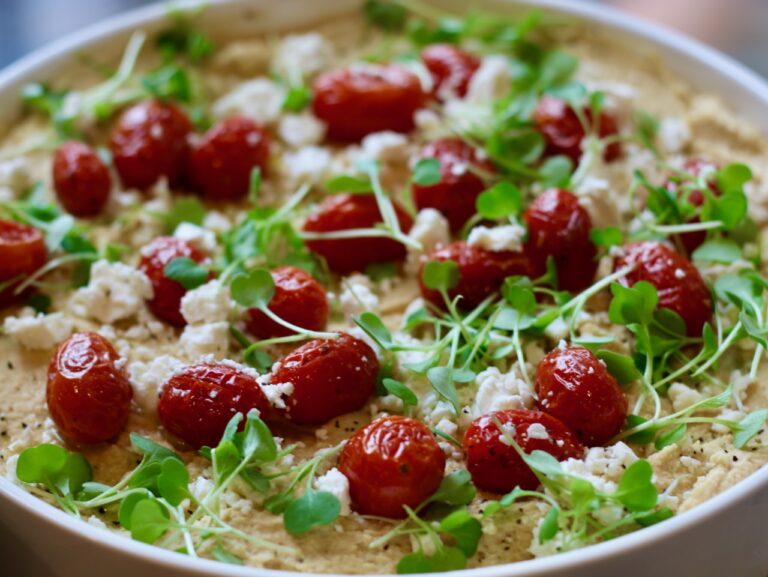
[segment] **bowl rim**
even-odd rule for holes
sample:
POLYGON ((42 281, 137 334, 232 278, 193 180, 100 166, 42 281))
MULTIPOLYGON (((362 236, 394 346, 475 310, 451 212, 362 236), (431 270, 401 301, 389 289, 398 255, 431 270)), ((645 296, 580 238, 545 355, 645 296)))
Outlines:
MULTIPOLYGON (((446 572, 456 577, 534 577, 542 572, 589 566, 604 559, 620 556, 632 549, 653 544, 722 512, 741 501, 745 501, 768 488, 768 464, 735 485, 698 506, 657 525, 605 542, 547 557, 505 564, 446 572)), ((613 7, 561 0, 504 0, 510 4, 530 8, 537 8, 593 22, 616 31, 623 31, 654 46, 695 60, 701 65, 714 70, 760 100, 768 111, 768 82, 755 72, 728 56, 700 42, 668 28, 623 13, 613 7)), ((58 529, 120 554, 151 561, 161 567, 187 570, 191 575, 233 577, 243 577, 256 574, 272 577, 302 577, 314 574, 253 567, 236 566, 210 560, 190 557, 136 541, 114 532, 105 530, 87 523, 72 523, 72 516, 35 497, 8 479, 0 476, 0 496, 39 520, 55 525, 58 529)), ((0 95, 9 90, 21 79, 32 74, 52 61, 85 46, 103 41, 142 26, 156 24, 167 16, 167 5, 162 2, 130 10, 99 22, 51 43, 23 57, 0 71, 0 95)), ((207 4, 207 10, 215 10, 224 5, 244 5, 248 0, 215 0, 207 4)), ((182 0, 173 4, 183 9, 206 5, 206 0, 182 0)))

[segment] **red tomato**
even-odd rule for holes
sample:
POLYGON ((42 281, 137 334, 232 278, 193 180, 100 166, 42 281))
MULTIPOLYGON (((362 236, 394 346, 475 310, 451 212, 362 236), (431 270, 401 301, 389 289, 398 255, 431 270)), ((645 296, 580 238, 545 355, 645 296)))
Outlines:
MULTIPOLYGON (((270 404, 255 377, 240 369, 227 364, 217 363, 205 363, 188 367, 171 377, 165 385, 158 404, 158 416, 161 423, 166 430, 195 448, 206 446, 214 447, 218 444, 227 425, 235 414, 240 413, 245 417, 250 410, 256 408, 261 414, 262 418, 269 418, 273 412, 270 404)), ((245 419, 239 424, 242 431, 245 419)))
POLYGON ((414 128, 413 114, 425 105, 426 99, 419 78, 407 69, 394 65, 382 65, 366 64, 352 66, 320 75, 315 81, 313 107, 315 115, 327 124, 329 139, 343 141, 358 141, 368 134, 382 131, 409 132, 414 128))
POLYGON ((318 425, 338 416, 361 409, 373 392, 379 370, 379 362, 373 350, 363 341, 342 332, 337 339, 309 341, 283 358, 271 379, 273 384, 288 383, 293 384, 293 392, 285 398, 288 418, 299 425, 318 425))
MULTIPOLYGON (((269 309, 282 319, 308 330, 321 331, 325 329, 329 315, 329 309, 326 292, 316 279, 302 269, 291 266, 285 266, 274 269, 271 273, 275 286, 275 292, 269 304, 269 309)), ((249 331, 261 339, 286 336, 294 334, 291 330, 273 321, 258 309, 249 309, 247 325, 249 331)))
MULTIPOLYGON (((682 167, 684 171, 695 177, 699 177, 705 172, 716 171, 719 167, 713 163, 698 158, 687 160, 682 167)), ((705 230, 676 235, 689 255, 694 252, 706 239, 707 234, 705 230)), ((676 193, 680 197, 687 193, 687 202, 697 207, 702 205, 704 201, 704 192, 700 189, 695 189, 686 193, 682 190, 678 190, 679 184, 668 179, 664 186, 668 189, 676 193)), ((708 188, 714 196, 720 196, 721 192, 715 182, 707 180, 708 188)), ((687 222, 692 223, 696 223, 700 222, 699 217, 694 217, 687 222)))
POLYGON ((5 306, 18 300, 21 295, 14 295, 14 290, 23 279, 36 271, 46 263, 47 253, 43 234, 39 229, 13 221, 0 220, 0 306, 5 306))
POLYGON ((615 266, 617 270, 629 264, 638 265, 621 282, 629 286, 644 280, 655 286, 659 298, 658 307, 668 308, 679 314, 685 322, 688 335, 694 337, 700 336, 704 326, 712 317, 712 304, 710 292, 698 269, 684 256, 668 246, 659 242, 647 241, 624 246, 624 254, 616 259, 615 266))
MULTIPOLYGON (((343 274, 364 270, 367 265, 378 262, 401 261, 406 257, 407 251, 404 245, 390 238, 380 237, 361 237, 346 239, 310 240, 306 243, 310 250, 323 257, 332 271, 343 274)), ((318 212, 308 217, 302 229, 307 232, 329 232, 356 229, 372 228, 383 221, 374 195, 363 194, 338 194, 326 198, 321 204, 318 212)), ((412 219, 397 203, 393 203, 401 230, 406 234, 412 226, 412 219)))
POLYGON ((445 457, 430 430, 419 421, 401 416, 388 416, 376 420, 356 432, 345 446, 339 460, 339 469, 349 480, 351 501, 354 508, 359 514, 401 519, 407 515, 404 506, 414 508, 435 493, 444 477, 445 457))
POLYGON ((452 97, 465 97, 471 79, 481 64, 481 59, 451 44, 434 44, 426 47, 421 54, 421 59, 431 74, 434 82, 433 95, 440 100, 446 100, 452 97))
POLYGON ((67 212, 77 217, 91 217, 99 215, 107 204, 111 187, 111 179, 107 168, 93 149, 86 144, 75 141, 69 141, 62 144, 55 152, 52 167, 54 188, 59 201, 67 212))
MULTIPOLYGON (((550 96, 543 96, 539 102, 533 114, 533 119, 537 128, 544 136, 547 155, 565 155, 571 158, 574 163, 578 163, 582 153, 581 145, 585 135, 585 130, 574 110, 563 100, 550 96)), ((601 112, 599 119, 598 135, 602 138, 618 134, 618 126, 614 117, 606 112, 601 112)), ((604 152, 604 160, 609 161, 614 160, 620 156, 622 151, 620 143, 616 142, 607 146, 604 152)), ((585 107, 584 114, 587 121, 592 124, 592 111, 585 107)))
POLYGON ((267 172, 271 137, 265 128, 242 116, 235 116, 222 121, 211 129, 192 148, 189 165, 189 178, 191 185, 207 198, 220 201, 238 200, 248 194, 252 169, 259 166, 263 175, 267 172))
POLYGON ((122 113, 111 133, 110 144, 114 164, 124 186, 131 188, 148 189, 164 176, 171 185, 178 185, 182 179, 188 155, 188 137, 192 130, 191 124, 183 110, 174 104, 155 101, 145 101, 134 105, 122 113))
POLYGON ((585 449, 565 424, 548 414, 530 410, 504 410, 479 417, 467 429, 463 442, 467 457, 467 468, 476 487, 481 490, 497 493, 507 493, 518 487, 525 490, 535 489, 539 484, 539 480, 533 472, 525 463, 513 446, 506 444, 494 419, 498 420, 523 451, 528 454, 536 450, 547 452, 560 461, 570 458, 581 458, 585 449))
POLYGON ((557 418, 570 427, 582 442, 590 446, 603 445, 620 432, 626 420, 628 408, 627 400, 617 383, 607 370, 605 365, 588 349, 579 346, 557 347, 544 357, 537 366, 535 385, 540 407, 543 411, 557 418))
POLYGON ((74 334, 60 345, 51 360, 48 371, 46 395, 49 414, 63 437, 75 443, 94 444, 112 440, 123 430, 128 420, 133 391, 125 371, 116 364, 120 358, 109 341, 97 333, 88 332, 74 334))
POLYGON ((422 296, 436 306, 443 307, 444 303, 439 292, 428 289, 423 283, 422 274, 427 262, 452 260, 458 264, 460 278, 457 286, 448 292, 450 299, 459 295, 463 297, 458 304, 461 308, 468 309, 474 308, 490 295, 499 291, 506 277, 517 275, 529 275, 529 264, 525 253, 508 251, 495 253, 459 240, 449 245, 434 251, 422 265, 419 274, 419 279, 422 296))
POLYGON ((550 256, 554 258, 558 274, 559 288, 573 292, 578 292, 590 286, 594 279, 598 264, 596 257, 598 251, 590 239, 591 219, 586 210, 580 205, 576 196, 566 190, 552 189, 546 191, 533 201, 523 215, 528 228, 528 239, 525 246, 525 252, 529 255, 534 276, 539 277, 545 273, 547 260, 550 256))
POLYGON ((492 163, 480 159, 475 149, 459 138, 446 138, 427 143, 418 154, 418 158, 435 158, 439 160, 441 168, 441 181, 435 185, 427 186, 414 184, 412 188, 414 200, 418 209, 434 208, 442 213, 448 220, 454 232, 460 229, 476 212, 476 198, 486 187, 482 179, 467 169, 471 166, 493 174, 495 169, 492 163))
MULTIPOLYGON (((204 262, 205 257, 201 252, 186 241, 175 237, 158 237, 141 250, 141 259, 138 267, 150 280, 153 290, 153 298, 148 301, 148 306, 157 317, 174 326, 180 327, 186 324, 180 309, 181 301, 187 291, 180 283, 165 276, 165 266, 176 258, 187 257, 198 263, 204 262)), ((213 278, 212 272, 209 278, 213 278)))

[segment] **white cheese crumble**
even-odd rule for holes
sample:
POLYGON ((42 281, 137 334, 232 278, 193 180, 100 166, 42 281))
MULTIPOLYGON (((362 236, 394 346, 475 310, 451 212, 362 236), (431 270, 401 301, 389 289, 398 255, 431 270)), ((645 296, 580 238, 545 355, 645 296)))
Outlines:
POLYGON ((472 103, 489 103, 505 96, 510 90, 512 79, 509 63, 506 57, 499 55, 489 55, 483 59, 481 65, 472 77, 468 85, 465 100, 472 103))
POLYGON ((5 318, 3 329, 6 334, 12 337, 24 347, 31 350, 49 350, 69 337, 75 329, 72 321, 59 312, 48 314, 36 314, 33 309, 26 307, 20 311, 19 316, 10 316, 5 318))
POLYGON ((181 348, 189 359, 195 360, 206 355, 213 355, 213 357, 219 359, 225 356, 229 348, 229 323, 225 321, 208 323, 198 325, 187 325, 184 330, 180 338, 179 343, 181 348))
POLYGON ((281 115, 282 107, 287 91, 280 85, 273 81, 266 78, 258 78, 240 84, 227 94, 218 99, 212 106, 212 113, 215 118, 223 118, 237 114, 243 115, 261 123, 268 124, 275 122, 281 115))
POLYGON ((422 209, 417 215, 407 236, 421 245, 420 250, 409 246, 406 267, 408 273, 415 274, 419 267, 423 256, 432 252, 439 247, 451 243, 450 227, 446 218, 437 210, 433 208, 422 209))
POLYGON ((341 285, 343 290, 339 298, 341 308, 347 318, 349 319, 362 313, 368 311, 374 312, 378 311, 380 303, 378 296, 372 291, 373 283, 366 275, 360 274, 355 274, 341 280, 341 285))
POLYGON ((78 289, 72 296, 70 300, 71 311, 79 317, 92 318, 102 323, 109 324, 134 316, 143 309, 145 300, 151 299, 154 294, 149 280, 144 273, 123 263, 111 263, 105 260, 99 260, 92 265, 90 283, 85 287, 78 289))
POLYGON ((182 361, 172 355, 161 355, 147 362, 137 361, 131 362, 127 368, 134 393, 134 399, 144 413, 151 414, 156 412, 158 400, 164 386, 171 378, 186 366, 182 361))
POLYGON ((337 497, 341 505, 341 516, 349 516, 351 512, 351 500, 349 492, 349 482, 346 476, 336 468, 332 468, 323 475, 317 478, 314 483, 316 490, 328 492, 337 497))
POLYGON ((301 114, 288 114, 282 117, 279 122, 277 132, 282 141, 292 148, 299 148, 307 146, 320 144, 323 140, 326 129, 326 125, 310 113, 303 113, 301 114))
POLYGON ((265 396, 272 406, 278 409, 286 409, 285 398, 291 395, 294 390, 294 385, 290 382, 281 382, 283 383, 265 384, 260 384, 265 396))
POLYGON ((14 200, 32 186, 34 181, 32 175, 29 162, 23 158, 16 158, 0 163, 0 201, 7 201, 14 200))
POLYGON ((527 438, 533 439, 546 440, 550 438, 549 434, 546 428, 540 423, 533 423, 527 428, 526 432, 527 438))
POLYGON ((217 234, 221 234, 230 230, 233 226, 233 224, 229 218, 221 212, 213 210, 209 210, 206 214, 203 221, 203 226, 204 228, 217 234))
POLYGON ((359 160, 376 160, 382 162, 398 162, 406 159, 408 151, 408 138, 402 134, 391 131, 382 131, 366 135, 361 142, 362 147, 357 156, 359 160))
POLYGON ((218 280, 214 279, 203 285, 186 293, 181 301, 181 312, 185 320, 190 324, 214 323, 228 320, 232 304, 229 293, 229 289, 218 280))
POLYGON ((675 412, 683 410, 704 399, 700 392, 682 383, 673 383, 669 388, 667 392, 668 397, 672 404, 675 412))
POLYGON ((283 157, 282 167, 288 177, 297 182, 301 182, 318 183, 326 178, 327 172, 332 159, 331 154, 326 148, 315 146, 307 146, 293 152, 286 152, 283 157))
POLYGON ((525 228, 516 224, 510 224, 495 227, 477 226, 471 230, 468 239, 468 244, 472 246, 477 246, 486 250, 494 252, 511 251, 519 251, 522 247, 522 241, 525 236, 525 228))
POLYGON ((174 232, 173 236, 186 242, 204 253, 211 254, 215 252, 217 248, 216 234, 212 231, 194 224, 187 222, 182 222, 177 227, 174 232))
POLYGON ((276 47, 272 63, 272 67, 277 74, 290 80, 299 80, 295 77, 313 76, 327 67, 334 57, 333 45, 326 40, 322 35, 315 32, 289 35, 283 38, 276 47))
POLYGON ((672 154, 682 152, 690 142, 692 136, 690 127, 684 119, 678 118, 665 118, 660 122, 658 130, 658 137, 662 148, 668 153, 672 154))
POLYGON ((501 373, 497 367, 490 367, 477 375, 475 381, 478 387, 474 402, 471 409, 474 417, 478 417, 493 412, 506 409, 529 409, 533 407, 534 401, 533 394, 528 384, 522 379, 518 377, 514 371, 507 373, 501 373))
POLYGON ((593 483, 599 491, 612 492, 616 489, 617 483, 626 469, 638 459, 633 450, 622 441, 614 445, 606 447, 591 447, 583 459, 568 459, 562 462, 561 466, 566 473, 582 478, 593 483))

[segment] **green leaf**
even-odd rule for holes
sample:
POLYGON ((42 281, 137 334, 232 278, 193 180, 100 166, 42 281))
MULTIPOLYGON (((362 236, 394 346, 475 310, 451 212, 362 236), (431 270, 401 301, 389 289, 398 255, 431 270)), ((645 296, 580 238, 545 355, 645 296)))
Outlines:
POLYGON ((664 448, 664 447, 672 445, 678 442, 684 438, 687 432, 687 426, 684 422, 659 434, 655 441, 655 447, 658 451, 664 448))
POLYGON ((442 547, 437 550, 433 556, 427 556, 421 551, 404 556, 397 565, 397 574, 409 574, 442 572, 465 569, 467 562, 467 557, 461 549, 454 547, 442 547))
POLYGON ((171 450, 161 445, 146 437, 141 436, 135 433, 130 433, 130 439, 132 447, 138 452, 151 460, 162 461, 170 457, 176 458, 181 462, 181 458, 171 450))
POLYGON ((519 189, 513 183, 506 181, 501 181, 484 191, 477 197, 476 204, 477 212, 486 219, 497 220, 518 215, 522 207, 522 195, 519 189))
POLYGON ((643 527, 648 527, 666 520, 674 516, 674 514, 671 509, 665 507, 657 511, 642 515, 636 516, 636 522, 643 527))
POLYGON ((420 158, 414 167, 412 178, 412 182, 421 186, 432 186, 441 182, 442 178, 440 161, 435 158, 420 158))
POLYGON ((607 248, 623 244, 624 240, 622 231, 615 227, 608 227, 600 229, 594 228, 590 231, 590 240, 597 246, 607 248))
POLYGON ((393 395, 401 400, 405 406, 418 406, 418 399, 416 395, 405 383, 389 378, 384 378, 382 384, 388 393, 393 395))
POLYGON ((655 507, 658 497, 658 493, 652 482, 653 470, 647 460, 638 460, 628 467, 620 479, 618 488, 612 496, 619 501, 631 512, 647 511, 655 507))
MULTIPOLYGON (((653 442, 656 434, 657 429, 654 427, 649 427, 628 437, 628 440, 634 443, 641 444, 645 444, 653 442)), ((646 419, 637 415, 632 415, 632 414, 627 417, 626 429, 629 430, 634 428, 646 422, 646 419)))
POLYGON ((555 457, 544 451, 539 450, 535 450, 529 454, 524 454, 523 458, 526 464, 533 470, 550 479, 555 480, 562 476, 564 473, 559 462, 555 457))
POLYGON ((50 297, 41 293, 33 293, 25 299, 25 305, 34 309, 36 313, 48 314, 52 303, 50 297))
POLYGON ((625 325, 632 324, 649 324, 653 319, 653 313, 658 303, 658 295, 654 286, 645 281, 639 281, 631 287, 627 287, 615 282, 611 284, 611 290, 613 297, 609 307, 609 318, 613 323, 625 325))
POLYGON ((141 500, 134 505, 130 519, 131 535, 133 539, 146 543, 151 544, 155 543, 170 527, 168 512, 156 499, 150 498, 146 498, 141 500))
POLYGON ((154 97, 160 100, 165 101, 171 100, 186 103, 190 103, 192 99, 192 90, 189 76, 185 69, 175 64, 169 64, 163 66, 148 74, 142 77, 141 82, 144 88, 154 97))
POLYGON ((120 503, 118 515, 118 520, 121 526, 127 530, 131 530, 131 521, 134 509, 137 504, 142 501, 150 498, 153 496, 148 490, 129 493, 120 503))
POLYGON ((259 195, 261 187, 262 179, 262 172, 260 166, 255 166, 251 171, 250 175, 249 184, 249 198, 252 204, 258 204, 259 195))
POLYGON ((75 219, 70 215, 66 214, 57 217, 45 227, 45 244, 49 252, 52 252, 59 248, 59 247, 72 230, 75 224, 75 219))
POLYGON ((282 107, 284 111, 293 112, 299 112, 305 109, 312 101, 313 94, 311 88, 304 84, 302 84, 289 86, 282 107))
POLYGON ((440 530, 449 534, 454 538, 458 547, 467 557, 471 557, 476 553, 479 542, 482 535, 482 526, 479 520, 475 518, 465 509, 460 509, 451 513, 440 522, 440 530))
POLYGON ((568 156, 559 155, 550 157, 544 160, 539 168, 539 179, 540 183, 543 188, 569 188, 570 181, 574 166, 572 161, 568 156))
POLYGON ((84 455, 78 452, 68 452, 66 461, 63 467, 56 477, 55 484, 62 494, 72 496, 76 495, 81 489, 84 484, 92 479, 92 470, 90 464, 84 455))
POLYGON ((536 307, 536 300, 533 289, 508 282, 512 278, 508 276, 502 288, 503 295, 507 303, 522 316, 533 312, 536 307))
POLYGON ((325 187, 328 192, 335 193, 347 192, 348 193, 370 193, 373 191, 371 182, 369 178, 362 178, 346 175, 340 175, 329 180, 325 183, 325 187))
POLYGON ((275 286, 273 278, 269 270, 262 268, 257 268, 244 275, 240 275, 234 278, 231 284, 231 296, 240 305, 247 308, 267 308, 275 292, 275 286))
POLYGON ((753 438, 762 430, 768 417, 768 409, 760 409, 750 413, 738 423, 738 428, 734 434, 734 446, 738 449, 743 449, 749 442, 753 438))
POLYGON ((747 165, 736 163, 732 163, 715 172, 715 177, 718 189, 725 195, 735 192, 742 192, 745 184, 752 180, 753 176, 751 169, 747 165))
POLYGON ((538 539, 540 544, 542 544, 553 539, 559 530, 558 521, 560 512, 557 507, 551 507, 542 520, 541 524, 538 531, 538 539))
POLYGON ((561 85, 570 80, 578 67, 578 59, 572 55, 566 52, 558 50, 551 50, 545 54, 544 58, 540 66, 538 79, 536 83, 538 88, 542 90, 552 87, 561 85))
POLYGON ((212 459, 214 467, 214 472, 217 483, 220 484, 231 476, 241 461, 240 453, 234 442, 229 440, 223 440, 212 452, 212 459))
POLYGON ((380 318, 375 313, 369 312, 364 312, 363 314, 353 319, 356 324, 378 344, 386 350, 390 349, 394 344, 391 333, 380 318))
POLYGON ((398 31, 402 29, 407 19, 407 11, 405 7, 397 2, 385 0, 366 0, 364 7, 364 13, 368 22, 373 25, 390 32, 398 31))
POLYGON ((444 477, 438 489, 428 500, 428 502, 443 503, 456 506, 467 505, 472 502, 476 495, 476 490, 471 480, 471 476, 467 470, 462 469, 453 472, 444 477))
POLYGON ((164 276, 169 279, 178 282, 181 286, 187 290, 192 290, 201 286, 206 283, 210 275, 210 271, 205 267, 188 257, 177 257, 170 261, 164 268, 164 276))
POLYGON ((423 269, 422 278, 424 284, 428 289, 435 290, 443 290, 447 291, 456 287, 459 281, 459 268, 456 262, 449 260, 443 261, 431 261, 427 262, 423 269))
POLYGON ((174 203, 171 209, 166 213, 162 213, 158 215, 165 224, 166 231, 171 234, 175 231, 179 224, 185 222, 201 226, 204 221, 206 211, 202 203, 197 199, 193 197, 180 197, 174 203))
POLYGON ((456 414, 459 414, 459 401, 458 394, 455 387, 453 375, 453 368, 444 366, 430 368, 427 372, 427 378, 430 383, 438 394, 451 404, 456 414))
POLYGON ((290 534, 300 534, 305 533, 315 527, 327 525, 336 520, 340 513, 341 507, 338 498, 329 492, 308 490, 304 495, 290 503, 283 513, 284 526, 290 534))
POLYGON ((261 418, 252 410, 247 417, 245 428, 242 437, 242 454, 245 461, 252 461, 263 463, 274 461, 277 457, 278 452, 276 443, 270 430, 261 418))
POLYGON ((721 238, 710 240, 704 243, 693 252, 692 257, 695 262, 712 262, 728 264, 742 258, 742 251, 740 246, 736 243, 728 239, 721 238))
POLYGON ((185 499, 189 496, 188 484, 189 482, 189 475, 184 464, 175 458, 167 458, 162 463, 161 468, 161 472, 157 479, 157 485, 160 495, 173 506, 178 506, 185 499))
POLYGON ((728 231, 732 230, 738 226, 747 214, 748 208, 748 201, 746 195, 741 191, 734 191, 718 197, 711 198, 709 202, 709 220, 718 221, 723 222, 723 228, 728 231))
POLYGON ((133 248, 127 245, 117 243, 113 244, 107 244, 104 250, 104 258, 111 262, 121 262, 123 257, 133 251, 133 248))
POLYGON ((58 473, 62 471, 66 463, 68 455, 68 451, 60 446, 49 444, 41 444, 24 450, 19 456, 16 467, 16 474, 19 479, 26 483, 47 483, 55 478, 58 473))
POLYGON ((606 349, 602 349, 596 352, 597 357, 605 363, 610 374, 615 378, 619 385, 624 386, 636 381, 642 377, 642 375, 636 366, 632 357, 624 355, 606 349))

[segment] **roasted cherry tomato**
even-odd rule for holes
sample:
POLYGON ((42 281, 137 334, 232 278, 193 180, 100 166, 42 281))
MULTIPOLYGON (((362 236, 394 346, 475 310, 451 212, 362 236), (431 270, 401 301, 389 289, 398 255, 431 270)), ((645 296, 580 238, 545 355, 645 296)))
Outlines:
POLYGON ((238 200, 248 193, 252 170, 257 166, 263 174, 267 172, 271 137, 265 128, 249 119, 239 116, 235 116, 222 121, 206 133, 199 142, 194 145, 190 154, 189 175, 190 184, 208 199, 221 201, 238 200))
POLYGON ((504 429, 527 455, 536 450, 545 451, 560 461, 570 458, 579 458, 583 457, 584 447, 568 427, 558 419, 540 411, 526 410, 505 410, 478 417, 467 430, 463 442, 467 460, 467 468, 476 487, 481 490, 497 493, 507 493, 518 487, 525 490, 535 489, 540 481, 519 455, 514 446, 507 444, 495 420, 499 422, 504 429))
POLYGON ((171 185, 178 185, 182 180, 189 151, 188 138, 192 130, 191 123, 182 109, 172 103, 162 103, 158 101, 145 101, 134 105, 122 113, 111 133, 110 144, 114 164, 124 186, 131 188, 146 189, 150 187, 162 178, 167 178, 171 185))
POLYGON ((315 115, 327 124, 329 139, 343 141, 358 141, 369 134, 381 131, 410 132, 414 127, 413 113, 425 104, 426 99, 419 78, 407 69, 394 65, 380 65, 367 64, 352 66, 320 75, 315 81, 313 107, 315 115))
MULTIPOLYGON (((310 250, 325 258, 330 269, 335 272, 341 274, 364 270, 367 265, 377 262, 402 261, 407 253, 405 246, 391 238, 377 237, 357 237, 346 239, 308 240, 306 244, 310 250)), ((305 232, 330 232, 354 229, 370 229, 381 223, 382 218, 374 195, 356 194, 338 194, 326 198, 321 204, 318 212, 308 217, 303 228, 305 232)), ((394 203, 395 211, 401 230, 407 233, 412 225, 412 219, 398 204, 394 203)))
POLYGON ((125 372, 118 363, 120 357, 107 339, 97 333, 88 332, 74 334, 60 345, 51 360, 48 371, 46 395, 49 414, 63 437, 75 443, 94 444, 112 440, 123 430, 128 420, 133 390, 125 372))
MULTIPOLYGON (((227 425, 235 414, 240 413, 245 417, 250 410, 257 409, 263 418, 269 419, 273 413, 273 409, 255 377, 241 369, 223 363, 204 363, 188 367, 172 376, 165 385, 158 404, 158 417, 165 429, 194 448, 205 446, 215 447, 219 442, 227 425)), ((240 422, 240 430, 244 427, 245 418, 240 422)))
POLYGON ((459 138, 446 138, 427 143, 419 153, 418 158, 435 158, 440 162, 441 182, 430 186, 414 184, 412 188, 414 200, 418 209, 433 208, 441 212, 448 220, 453 231, 459 230, 476 212, 476 198, 486 187, 482 179, 468 169, 472 167, 488 173, 494 173, 495 169, 492 163, 480 159, 476 150, 459 138))
POLYGON ((0 306, 5 306, 18 300, 21 295, 14 295, 14 291, 22 280, 36 271, 45 264, 47 257, 47 251, 43 234, 39 229, 13 221, 0 220, 0 306))
POLYGON ((99 215, 107 204, 111 187, 111 181, 108 169, 93 149, 86 144, 76 141, 68 141, 61 145, 55 152, 52 167, 54 188, 59 201, 66 211, 77 217, 91 217, 99 215))
MULTIPOLYGON (((550 96, 543 96, 539 102, 533 114, 534 123, 544 137, 547 155, 567 155, 574 163, 578 163, 582 153, 582 142, 585 136, 585 129, 574 110, 563 100, 550 96)), ((617 123, 614 117, 606 112, 602 112, 599 117, 598 134, 600 138, 616 135, 618 131, 617 123)), ((603 158, 607 161, 613 161, 621 155, 621 145, 617 142, 609 144, 605 149, 603 158)), ((593 122, 591 109, 585 108, 583 112, 586 120, 591 126, 593 122)))
POLYGON ((421 54, 421 58, 431 75, 434 82, 433 95, 440 100, 466 96, 470 80, 481 64, 481 59, 451 44, 434 44, 426 47, 421 54))
POLYGON ((630 286, 640 281, 647 281, 657 289, 659 299, 658 306, 662 308, 668 308, 680 315, 685 322, 688 335, 694 337, 700 336, 705 323, 710 320, 712 313, 711 295, 699 271, 687 258, 668 246, 659 242, 647 241, 624 246, 623 254, 616 259, 615 266, 617 270, 629 264, 637 265, 621 282, 630 286))
MULTIPOLYGON (((274 269, 271 273, 275 286, 275 292, 269 304, 269 309, 282 319, 308 330, 321 331, 325 329, 330 314, 326 292, 316 279, 302 269, 291 266, 284 266, 274 269)), ((293 331, 275 322, 257 309, 249 309, 247 325, 249 331, 261 339, 292 335, 293 331)))
POLYGON ((628 408, 627 400, 617 383, 601 361, 588 349, 578 346, 560 346, 549 353, 537 364, 535 386, 541 410, 557 418, 570 427, 582 442, 589 446, 603 445, 620 432, 626 420, 628 408))
POLYGON ((528 239, 525 246, 525 251, 530 258, 533 275, 537 277, 545 274, 548 257, 553 257, 557 269, 559 288, 573 292, 581 291, 592 284, 597 269, 596 248, 590 239, 591 219, 586 210, 580 205, 576 196, 566 190, 552 189, 546 191, 533 201, 523 215, 528 228, 528 239))
POLYGON ((281 360, 271 379, 272 384, 289 383, 293 384, 293 392, 285 398, 288 419, 301 425, 315 425, 324 423, 333 418, 362 408, 374 390, 379 368, 379 362, 373 350, 363 341, 342 332, 336 339, 310 341, 296 349, 281 360))
POLYGON ((430 430, 419 421, 401 416, 387 416, 376 420, 356 432, 345 446, 339 460, 339 469, 349 480, 351 501, 354 509, 361 514, 392 518, 402 518, 406 516, 405 505, 413 509, 435 492, 443 479, 445 466, 445 457, 430 430))
MULTIPOLYGON (((148 306, 156 316, 174 326, 180 327, 186 324, 180 309, 181 301, 187 291, 180 283, 165 276, 165 267, 176 258, 187 257, 198 263, 204 262, 205 257, 199 250, 186 241, 175 237, 158 237, 141 250, 141 259, 138 267, 150 280, 153 290, 153 298, 148 301, 148 306)), ((209 278, 213 277, 212 272, 209 278)))
MULTIPOLYGON (((700 189, 686 190, 681 189, 680 184, 670 179, 665 184, 665 188, 677 193, 678 197, 685 197, 688 203, 699 208, 704 202, 704 191, 700 189)), ((715 172, 719 167, 713 163, 698 159, 690 159, 684 163, 682 170, 697 178, 706 172, 715 172)), ((692 254, 706 239, 707 234, 706 231, 697 231, 676 235, 686 250, 688 254, 692 254)), ((707 188, 714 196, 720 196, 721 192, 714 181, 714 179, 707 179, 707 188)), ((687 222, 692 223, 696 223, 700 222, 699 217, 694 217, 687 222)))
POLYGON ((505 251, 501 252, 492 252, 477 246, 470 245, 463 241, 457 241, 432 253, 422 265, 419 275, 419 279, 422 296, 438 307, 444 307, 444 301, 439 292, 428 289, 423 283, 423 270, 428 261, 444 261, 451 260, 457 263, 460 277, 457 286, 448 292, 451 299, 461 294, 462 298, 457 305, 465 309, 474 308, 490 295, 500 290, 505 278, 509 276, 520 275, 529 276, 529 264, 526 255, 522 252, 505 251))

